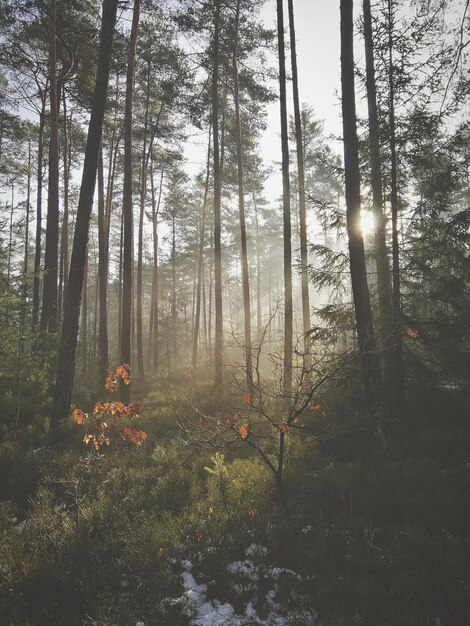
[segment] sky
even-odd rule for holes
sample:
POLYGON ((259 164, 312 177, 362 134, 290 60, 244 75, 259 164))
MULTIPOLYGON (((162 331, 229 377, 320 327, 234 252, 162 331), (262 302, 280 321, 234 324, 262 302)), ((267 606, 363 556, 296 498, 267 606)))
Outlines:
MULTIPOLYGON (((336 137, 341 135, 340 103, 338 97, 340 86, 340 25, 339 0, 294 0, 294 15, 296 31, 297 55, 300 101, 312 107, 316 116, 324 121, 326 134, 333 133, 336 137)), ((261 144, 262 153, 269 165, 281 161, 280 132, 280 119, 279 102, 275 101, 268 108, 268 127, 261 144)), ((266 187, 266 195, 270 201, 280 197, 282 193, 279 166, 274 165, 274 171, 266 187)), ((264 6, 261 14, 266 27, 276 29, 276 1, 269 0, 264 6)), ((288 115, 293 115, 292 90, 292 82, 288 81, 288 115)), ((286 50, 287 72, 290 76, 290 51, 286 50)), ((284 21, 288 33, 287 2, 285 4, 284 21)), ((341 151, 339 143, 337 147, 341 151)))

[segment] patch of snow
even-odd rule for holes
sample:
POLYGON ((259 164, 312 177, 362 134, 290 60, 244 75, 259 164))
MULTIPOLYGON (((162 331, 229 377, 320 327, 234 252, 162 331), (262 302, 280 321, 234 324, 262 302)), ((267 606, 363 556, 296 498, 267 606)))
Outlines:
POLYGON ((255 566, 253 562, 248 560, 242 561, 236 561, 229 564, 226 567, 227 572, 233 574, 238 574, 246 577, 253 581, 258 580, 258 574, 255 566))
MULTIPOLYGON (((258 603, 257 596, 257 584, 252 587, 253 597, 246 602, 242 614, 237 614, 233 606, 229 603, 223 603, 217 599, 211 600, 207 598, 208 584, 199 584, 191 571, 194 564, 188 560, 182 562, 183 570, 182 575, 185 591, 182 598, 175 599, 170 603, 175 604, 182 602, 186 610, 191 617, 191 626, 242 626, 248 622, 262 626, 287 626, 287 620, 301 618, 306 625, 312 626, 317 623, 316 616, 305 613, 289 612, 288 619, 284 614, 281 606, 276 600, 277 580, 283 573, 301 580, 300 576, 294 571, 278 567, 268 567, 264 565, 255 565, 250 559, 243 561, 235 561, 226 565, 226 571, 230 574, 243 576, 255 583, 261 578, 270 578, 274 587, 265 595, 264 606, 269 612, 266 617, 260 618, 255 607, 258 603)), ((245 556, 265 556, 269 551, 265 548, 252 543, 245 551, 245 556)), ((246 588, 236 583, 231 587, 239 595, 246 592, 246 588)))
POLYGON ((15 528, 16 531, 21 534, 25 529, 28 525, 28 520, 23 520, 23 521, 16 525, 15 528))
POLYGON ((262 556, 266 556, 269 552, 267 548, 263 546, 252 543, 245 551, 245 556, 249 557, 262 556))

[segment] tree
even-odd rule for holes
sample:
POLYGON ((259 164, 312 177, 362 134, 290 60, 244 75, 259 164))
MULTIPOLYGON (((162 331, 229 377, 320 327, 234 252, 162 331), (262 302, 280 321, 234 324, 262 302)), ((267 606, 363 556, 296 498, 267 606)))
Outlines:
POLYGON ((277 0, 277 23, 279 70, 280 115, 281 123, 282 180, 283 190, 283 221, 284 271, 284 361, 283 386, 284 392, 288 397, 292 390, 292 362, 293 340, 293 307, 292 284, 292 258, 291 225, 290 188, 289 163, 288 132, 286 86, 285 50, 283 5, 282 0, 277 0))
POLYGON ((106 99, 112 47, 118 0, 104 0, 100 38, 100 46, 95 87, 89 125, 75 229, 68 284, 64 306, 64 315, 58 355, 56 380, 51 418, 51 434, 56 430, 59 420, 69 414, 75 368, 75 359, 81 298, 84 279, 89 224, 92 208, 106 99))
POLYGON ((241 128, 240 115, 239 83, 238 70, 238 46, 240 11, 240 0, 237 0, 235 19, 235 28, 233 52, 232 58, 234 93, 235 119, 235 135, 237 158, 239 215, 240 223, 241 249, 242 273, 242 280, 244 315, 244 344, 246 367, 246 381, 247 389, 251 392, 253 385, 252 354, 251 325, 251 312, 248 255, 245 213, 245 200, 241 128))
MULTIPOLYGON (((133 16, 129 46, 126 86, 125 117, 124 122, 124 177, 123 200, 123 227, 124 231, 123 252, 123 287, 122 310, 121 347, 121 362, 131 367, 131 324, 132 302, 132 272, 133 232, 132 183, 132 113, 134 89, 134 74, 136 57, 137 35, 140 13, 140 0, 134 0, 133 16)), ((130 385, 121 385, 122 402, 130 403, 130 385)))
POLYGON ((48 201, 45 252, 43 296, 40 327, 42 331, 57 332, 58 270, 59 213, 59 157, 58 112, 59 102, 58 97, 56 63, 57 55, 56 48, 57 26, 57 5, 56 0, 51 0, 49 22, 50 26, 49 37, 49 78, 50 100, 50 131, 48 181, 48 201))
MULTIPOLYGON (((353 42, 353 0, 341 0, 341 70, 342 104, 344 158, 348 241, 351 281, 359 349, 361 354, 362 371, 367 403, 371 415, 380 422, 384 415, 382 402, 380 373, 378 364, 377 351, 367 280, 364 243, 360 222, 361 213, 360 181, 355 98, 353 42)), ((379 422, 379 434, 384 437, 383 430, 379 422)))
POLYGON ((220 23, 220 0, 215 0, 213 12, 212 72, 211 99, 212 108, 213 164, 214 210, 214 261, 215 283, 215 313, 214 380, 216 387, 221 386, 223 377, 223 337, 222 280, 221 230, 221 199, 222 187, 219 139, 219 95, 218 91, 219 73, 219 45, 220 23))
POLYGON ((308 260, 307 225, 305 182, 304 153, 302 122, 299 96, 297 62, 294 14, 293 0, 288 0, 292 78, 293 86, 294 118, 297 164, 299 207, 300 247, 300 270, 302 301, 302 313, 304 340, 304 351, 307 356, 308 350, 308 343, 307 334, 310 329, 310 302, 308 280, 308 260))
POLYGON ((391 305, 392 300, 390 276, 386 238, 386 220, 384 212, 383 195, 383 186, 380 147, 380 132, 377 105, 373 35, 370 0, 363 0, 365 53, 366 63, 366 80, 368 111, 370 158, 372 198, 372 203, 375 226, 375 251, 377 270, 377 280, 380 316, 380 324, 382 340, 386 346, 388 342, 388 336, 393 325, 393 311, 391 305))

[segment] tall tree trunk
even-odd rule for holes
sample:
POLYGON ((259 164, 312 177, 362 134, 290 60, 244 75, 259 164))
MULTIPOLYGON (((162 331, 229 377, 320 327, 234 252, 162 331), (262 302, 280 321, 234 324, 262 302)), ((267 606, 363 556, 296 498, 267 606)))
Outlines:
POLYGON ((307 221, 306 206, 304 159, 303 134, 301 116, 298 83, 298 78, 295 29, 293 0, 288 0, 291 61, 293 88, 294 116, 296 144, 298 178, 300 245, 300 271, 302 302, 302 314, 304 338, 305 366, 309 370, 311 363, 311 359, 308 355, 309 342, 307 334, 311 327, 310 318, 310 303, 308 277, 307 221))
POLYGON ((41 248, 42 220, 42 202, 43 180, 43 162, 45 117, 46 97, 45 92, 40 92, 41 100, 41 109, 39 119, 38 146, 37 161, 37 185, 36 208, 36 226, 35 249, 34 267, 33 290, 32 322, 33 330, 36 330, 39 319, 40 289, 41 248))
POLYGON ((107 269, 108 271, 107 256, 106 225, 105 207, 104 186, 103 158, 102 146, 99 151, 98 164, 98 272, 99 294, 99 319, 98 342, 98 362, 99 384, 101 388, 104 377, 108 368, 108 335, 107 312, 107 290, 108 284, 107 269))
POLYGON ((238 45, 240 10, 240 0, 237 0, 235 20, 235 36, 232 58, 232 65, 234 89, 235 124, 235 133, 237 157, 238 189, 239 211, 241 246, 242 284, 244 315, 244 338, 246 381, 247 390, 251 393, 253 389, 252 350, 251 325, 251 310, 247 242, 245 211, 244 184, 242 146, 242 138, 240 116, 239 85, 238 70, 238 45))
POLYGON ((292 363, 293 341, 293 307, 292 284, 292 258, 291 225, 290 188, 289 163, 288 131, 286 88, 286 78, 283 1, 277 0, 277 25, 279 68, 279 82, 280 104, 282 166, 283 196, 283 245, 284 251, 283 255, 284 265, 284 323, 283 390, 286 396, 290 396, 292 389, 292 363))
POLYGON ((212 90, 211 94, 212 104, 213 139, 214 209, 214 257, 215 279, 215 348, 214 363, 215 367, 214 380, 216 387, 220 387, 223 379, 223 321, 222 298, 222 267, 221 244, 221 169, 219 149, 219 96, 218 92, 219 70, 219 40, 220 18, 220 0, 215 0, 213 23, 214 30, 213 41, 213 53, 212 90))
POLYGON ((401 329, 402 321, 399 254, 398 195, 398 176, 396 142, 395 95, 395 85, 393 69, 393 29, 394 25, 393 6, 393 0, 388 0, 389 60, 389 117, 391 164, 391 196, 392 228, 392 265, 393 287, 393 305, 395 321, 394 344, 394 353, 395 361, 393 385, 394 389, 394 404, 398 417, 402 417, 405 401, 405 382, 403 358, 402 333, 401 329))
POLYGON ((210 156, 211 134, 209 127, 209 136, 207 153, 206 172, 206 176, 205 180, 201 219, 198 263, 195 314, 195 318, 193 335, 192 356, 192 367, 195 368, 197 364, 197 358, 200 322, 201 300, 201 292, 203 277, 204 256, 205 234, 206 226, 205 222, 209 187, 210 165, 210 156))
POLYGON ((49 32, 49 71, 50 93, 50 133, 48 183, 48 203, 44 268, 43 297, 40 325, 41 330, 53 333, 57 332, 58 267, 59 210, 59 147, 58 124, 58 103, 56 61, 57 9, 57 0, 51 0, 50 7, 49 32))
POLYGON ((171 257, 172 279, 171 317, 171 327, 172 349, 172 358, 173 368, 177 369, 177 313, 176 290, 176 235, 175 218, 173 215, 172 220, 172 240, 171 257))
POLYGON ((162 168, 160 179, 158 201, 156 197, 153 173, 153 156, 151 159, 151 170, 150 174, 151 180, 152 210, 153 251, 152 295, 152 307, 153 311, 152 320, 152 332, 149 338, 149 344, 153 357, 153 367, 156 373, 159 368, 159 344, 158 340, 159 324, 159 296, 158 291, 159 287, 158 274, 158 217, 163 189, 164 169, 162 168))
POLYGON ((68 230, 69 208, 69 186, 70 166, 68 156, 69 147, 68 142, 67 112, 65 89, 64 85, 62 91, 63 113, 64 118, 63 129, 63 183, 64 187, 63 194, 63 216, 61 234, 61 246, 60 253, 59 276, 58 318, 58 321, 62 319, 62 308, 67 282, 69 261, 68 246, 68 230))
MULTIPOLYGON (((212 362, 212 332, 213 300, 213 259, 211 254, 209 264, 209 282, 208 323, 208 349, 209 361, 212 362)), ((211 227, 210 244, 210 248, 212 251, 214 243, 213 230, 211 227)))
MULTIPOLYGON (((7 267, 7 285, 10 286, 11 284, 11 262, 12 258, 13 238, 14 211, 14 178, 11 182, 11 204, 9 224, 9 242, 8 246, 7 267)), ((6 202, 6 208, 9 206, 6 202)))
MULTIPOLYGON (((148 164, 147 143, 148 121, 150 97, 150 61, 147 68, 147 83, 144 120, 144 133, 141 166, 141 178, 140 203, 138 241, 137 278, 137 287, 136 291, 137 301, 136 319, 137 341, 137 358, 138 376, 141 381, 144 381, 145 377, 143 351, 143 317, 142 310, 143 288, 142 281, 143 259, 143 236, 145 205, 147 192, 147 168, 148 164)), ((149 152, 152 149, 150 144, 149 152)))
POLYGON ((87 364, 88 356, 88 271, 89 269, 88 254, 85 259, 85 263, 83 283, 82 308, 81 319, 82 351, 82 376, 84 381, 86 382, 88 378, 88 362, 87 364))
POLYGON ((255 216, 255 225, 256 247, 256 269, 257 291, 256 301, 257 307, 257 331, 258 337, 261 337, 262 329, 262 319, 261 296, 261 261, 260 238, 260 234, 258 210, 255 194, 253 194, 253 200, 255 216))
POLYGON ((370 0, 363 0, 365 53, 366 61, 366 80, 369 124, 369 133, 371 180, 374 219, 375 225, 375 238, 377 273, 377 280, 381 325, 386 334, 389 329, 392 311, 391 307, 390 272, 387 253, 386 236, 386 221, 384 213, 383 194, 383 184, 381 167, 380 142, 376 86, 373 35, 370 0))
POLYGON ((118 284, 118 337, 117 341, 118 347, 118 354, 120 358, 122 351, 121 347, 122 333, 122 308, 123 274, 123 252, 124 230, 124 215, 122 212, 121 217, 120 233, 119 256, 118 284))
MULTIPOLYGON (((125 146, 124 151, 124 177, 123 200, 124 231, 123 254, 123 279, 121 349, 121 362, 131 366, 131 326, 132 304, 132 280, 133 276, 132 265, 133 231, 132 186, 132 115, 134 84, 134 76, 138 26, 140 14, 140 0, 134 0, 133 16, 130 39, 126 83, 126 91, 124 133, 125 146)), ((130 403, 130 385, 121 384, 121 400, 126 403, 130 403)))
POLYGON ((118 0, 103 0, 103 7, 99 55, 95 87, 87 140, 75 229, 68 284, 64 305, 64 313, 58 358, 58 362, 51 423, 51 434, 56 430, 59 419, 69 414, 74 377, 75 361, 80 309, 85 268, 89 226, 95 186, 99 151, 106 100, 112 44, 118 0))
POLYGON ((357 332, 366 397, 370 413, 379 421, 383 417, 382 394, 378 359, 367 280, 364 244, 361 226, 360 178, 356 121, 353 45, 353 0, 341 0, 341 74, 343 131, 347 224, 351 279, 357 332))
POLYGON ((22 287, 22 301, 23 305, 22 322, 24 327, 25 315, 25 307, 28 290, 28 280, 29 258, 29 226, 31 206, 31 138, 28 141, 28 159, 27 182, 26 210, 25 217, 25 227, 24 250, 23 268, 22 287))

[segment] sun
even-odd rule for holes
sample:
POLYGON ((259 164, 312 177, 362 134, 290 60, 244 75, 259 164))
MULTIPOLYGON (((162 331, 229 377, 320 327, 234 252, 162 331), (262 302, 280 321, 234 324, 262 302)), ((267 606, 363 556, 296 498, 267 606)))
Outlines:
POLYGON ((367 236, 373 233, 374 227, 374 217, 372 213, 367 211, 362 210, 360 223, 361 225, 361 229, 363 236, 367 236))

